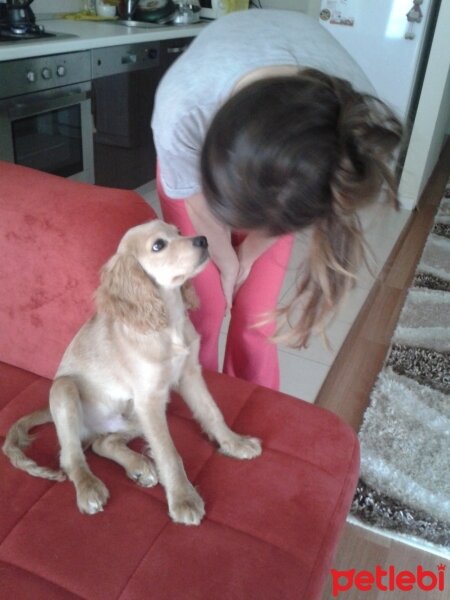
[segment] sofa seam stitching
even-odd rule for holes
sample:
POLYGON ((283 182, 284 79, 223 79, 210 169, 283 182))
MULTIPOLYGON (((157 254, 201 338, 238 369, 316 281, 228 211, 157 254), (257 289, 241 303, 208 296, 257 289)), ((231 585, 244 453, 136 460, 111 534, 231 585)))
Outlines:
MULTIPOLYGON (((127 582, 117 597, 117 600, 121 600, 120 599, 135 575, 141 565, 163 533, 171 523, 169 519, 161 529, 157 536, 153 540, 151 544, 141 558, 133 572, 128 579, 127 582)), ((210 455, 206 460, 191 483, 192 485, 196 484, 200 475, 215 455, 213 450, 210 455)), ((232 426, 239 416, 256 389, 258 388, 255 385, 251 391, 250 391, 241 408, 232 422, 232 426)), ((187 421, 188 417, 179 416, 187 421)), ((196 422, 195 418, 193 419, 188 419, 196 422)), ((209 517, 205 518, 212 521, 209 517)), ((209 391, 208 384, 207 386, 209 391)))
POLYGON ((89 598, 85 596, 73 591, 67 587, 56 582, 50 579, 45 578, 38 573, 32 570, 27 567, 26 568, 12 561, 1 558, 0 560, 6 565, 10 565, 15 567, 36 577, 45 582, 49 582, 58 588, 67 592, 75 596, 81 600, 89 600, 89 598))

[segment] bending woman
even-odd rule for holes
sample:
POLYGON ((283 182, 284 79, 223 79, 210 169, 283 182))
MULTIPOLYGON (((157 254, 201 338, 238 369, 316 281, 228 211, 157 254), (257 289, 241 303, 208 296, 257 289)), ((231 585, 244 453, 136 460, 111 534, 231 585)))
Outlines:
POLYGON ((401 125, 388 108, 374 96, 372 87, 352 58, 318 23, 301 13, 263 9, 233 13, 207 26, 163 78, 157 92, 152 124, 158 157, 158 189, 163 215, 186 235, 201 234, 208 238, 212 262, 194 282, 202 305, 191 317, 202 338, 200 361, 206 367, 218 371, 218 342, 227 307, 231 312, 223 371, 275 389, 280 387, 276 340, 300 348, 313 332, 322 331, 328 319, 353 284, 365 254, 358 212, 362 205, 376 200, 383 185, 392 203, 396 206, 395 182, 388 165, 401 136, 401 125), (291 255, 295 233, 308 229, 310 242, 292 299, 285 306, 276 306, 291 255))

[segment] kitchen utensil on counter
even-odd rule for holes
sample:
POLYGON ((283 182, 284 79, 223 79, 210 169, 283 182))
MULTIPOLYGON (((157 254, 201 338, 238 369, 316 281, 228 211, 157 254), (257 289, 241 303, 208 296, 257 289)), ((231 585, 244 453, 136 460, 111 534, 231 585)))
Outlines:
POLYGON ((138 21, 144 21, 162 24, 171 22, 177 10, 177 5, 171 0, 138 0, 134 15, 134 19, 138 21))
POLYGON ((30 25, 34 25, 35 21, 35 16, 30 6, 34 0, 7 0, 6 7, 7 21, 16 34, 28 29, 30 25))
POLYGON ((116 16, 116 5, 113 3, 109 3, 104 0, 95 0, 95 7, 97 15, 100 17, 112 18, 116 16))
POLYGON ((126 20, 131 20, 134 18, 134 14, 139 0, 120 0, 118 6, 118 13, 120 18, 126 20))
POLYGON ((173 23, 176 25, 184 25, 189 24, 196 23, 200 21, 200 10, 201 8, 198 0, 177 0, 177 10, 173 18, 173 23))
MULTIPOLYGON (((53 38, 58 36, 54 33, 47 33, 42 25, 37 24, 34 13, 30 6, 34 0, 8 0, 5 2, 0 2, 0 42, 3 43, 38 40, 44 38, 53 38)), ((73 37, 68 34, 62 34, 58 37, 73 37)))

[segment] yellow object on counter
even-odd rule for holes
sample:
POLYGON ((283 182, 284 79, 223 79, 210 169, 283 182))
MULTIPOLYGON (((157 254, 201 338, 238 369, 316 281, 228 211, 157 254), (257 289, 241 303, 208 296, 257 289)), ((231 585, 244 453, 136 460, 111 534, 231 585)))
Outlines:
POLYGON ((245 10, 249 8, 249 0, 224 0, 224 3, 227 13, 236 11, 245 10))
POLYGON ((74 20, 102 21, 109 20, 114 20, 118 18, 117 16, 109 17, 99 16, 93 12, 87 11, 80 11, 76 13, 69 13, 61 15, 61 18, 65 19, 74 20))

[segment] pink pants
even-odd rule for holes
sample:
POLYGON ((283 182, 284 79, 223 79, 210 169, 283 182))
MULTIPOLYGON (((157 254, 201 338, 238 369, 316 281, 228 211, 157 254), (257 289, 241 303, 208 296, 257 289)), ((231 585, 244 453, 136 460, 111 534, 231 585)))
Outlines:
MULTIPOLYGON (((265 315, 276 308, 278 299, 291 253, 294 239, 292 235, 282 236, 255 262, 247 279, 239 290, 233 303, 224 359, 223 372, 274 389, 278 389, 280 381, 277 348, 268 338, 274 333, 275 325, 273 321, 262 326, 253 327, 260 319, 261 315, 265 315)), ((200 363, 207 369, 218 371, 218 346, 220 333, 226 310, 226 304, 221 285, 220 274, 216 266, 211 261, 199 276, 195 278, 193 282, 200 300, 200 309, 193 311, 190 315, 196 329, 201 336, 200 363)), ((183 200, 170 199, 165 194, 159 181, 157 187, 163 215, 166 221, 177 226, 183 235, 191 236, 197 234, 190 220, 183 200)), ((244 238, 233 235, 233 244, 237 246, 244 238)))

